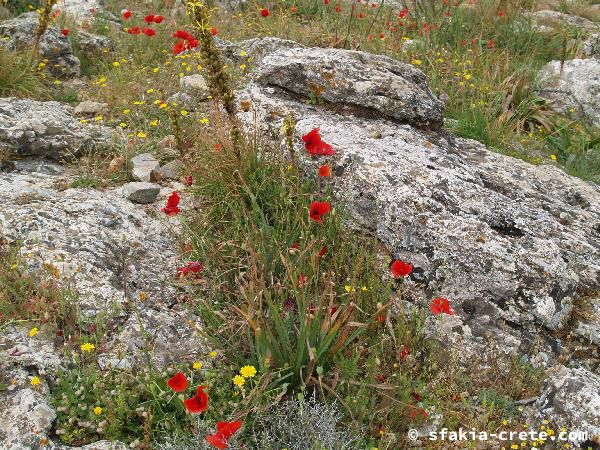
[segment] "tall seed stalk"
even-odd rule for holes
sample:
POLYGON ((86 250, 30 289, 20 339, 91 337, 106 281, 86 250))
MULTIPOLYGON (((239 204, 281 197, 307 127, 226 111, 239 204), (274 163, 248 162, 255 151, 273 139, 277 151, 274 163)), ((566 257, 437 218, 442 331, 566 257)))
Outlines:
POLYGON ((40 14, 38 26, 34 35, 32 50, 32 60, 37 62, 39 49, 39 44, 42 36, 48 28, 53 7, 57 0, 46 0, 40 14))

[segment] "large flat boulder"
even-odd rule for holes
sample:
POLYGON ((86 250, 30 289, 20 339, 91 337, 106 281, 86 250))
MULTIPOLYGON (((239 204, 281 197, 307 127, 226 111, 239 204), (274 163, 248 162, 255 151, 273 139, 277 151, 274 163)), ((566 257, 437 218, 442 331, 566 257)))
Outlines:
MULTIPOLYGON (((334 191, 339 201, 347 206, 352 216, 352 224, 378 237, 395 257, 411 262, 415 267, 406 295, 408 300, 426 305, 433 295, 450 298, 471 342, 487 349, 487 338, 496 338, 503 352, 526 355, 534 342, 541 342, 537 358, 541 364, 551 364, 562 344, 554 338, 553 331, 567 327, 572 314, 573 302, 580 294, 600 289, 600 187, 570 176, 554 166, 536 166, 490 151, 476 141, 460 139, 443 132, 420 129, 385 118, 330 108, 326 105, 307 105, 293 94, 301 90, 292 88, 293 82, 304 83, 296 74, 311 74, 314 67, 343 67, 346 60, 354 61, 353 73, 369 73, 370 62, 361 63, 354 52, 323 52, 319 49, 306 49, 297 60, 287 49, 264 57, 256 79, 238 94, 241 101, 249 101, 250 109, 238 113, 249 130, 257 124, 259 132, 285 147, 280 131, 285 117, 291 114, 295 117, 296 154, 302 155, 301 163, 308 174, 315 174, 323 159, 311 159, 303 147, 301 136, 318 127, 324 140, 333 146, 338 154, 332 158, 334 191), (289 54, 290 71, 278 66, 282 54, 289 54), (268 74, 277 66, 277 84, 268 74)), ((338 89, 336 101, 352 103, 354 91, 350 90, 346 99, 338 89)), ((427 87, 414 85, 415 96, 420 99, 427 87)), ((411 96, 409 85, 401 85, 402 95, 411 96)))
POLYGON ((111 141, 113 134, 111 130, 104 127, 82 124, 73 115, 73 107, 52 101, 44 102, 26 99, 6 98, 0 98, 0 152, 11 157, 38 156, 58 160, 71 158, 99 146, 107 146, 111 141))
MULTIPOLYGON (((46 66, 53 75, 60 77, 71 77, 80 75, 80 61, 73 53, 73 49, 70 40, 61 34, 60 29, 54 26, 49 26, 43 35, 40 41, 39 50, 40 58, 48 60, 46 66)), ((39 19, 39 15, 34 12, 30 12, 21 15, 13 19, 0 22, 0 44, 12 50, 28 50, 32 49, 34 36, 38 27, 39 19)))
MULTIPOLYGON (((258 84, 278 88, 286 92, 298 95, 305 99, 316 101, 322 100, 330 104, 358 109, 365 109, 384 117, 421 126, 438 127, 442 124, 443 103, 433 95, 427 84, 425 74, 412 66, 381 55, 375 55, 363 52, 324 48, 287 47, 283 46, 263 57, 253 77, 258 84)), ((288 41, 280 41, 284 44, 288 41)))
POLYGON ((565 114, 578 116, 590 124, 600 127, 600 59, 592 58, 588 59, 577 59, 564 61, 561 72, 561 61, 552 61, 542 68, 539 74, 539 95, 549 101, 553 108, 565 114))

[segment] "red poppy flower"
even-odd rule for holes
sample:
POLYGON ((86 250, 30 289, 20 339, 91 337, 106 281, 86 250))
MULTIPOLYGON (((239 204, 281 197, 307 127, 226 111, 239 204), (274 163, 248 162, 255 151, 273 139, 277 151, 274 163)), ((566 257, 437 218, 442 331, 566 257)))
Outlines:
POLYGON ((502 10, 501 10, 499 11, 498 12, 498 16, 501 17, 505 17, 506 13, 502 10))
POLYGON ((169 197, 167 201, 166 205, 161 211, 167 214, 168 216, 172 216, 176 215, 180 212, 180 208, 178 206, 180 199, 179 195, 175 190, 169 197))
POLYGON ((153 23, 155 19, 155 16, 153 15, 148 15, 144 17, 144 21, 147 23, 153 23))
POLYGON ((192 39, 192 36, 187 32, 183 30, 177 30, 172 36, 176 38, 178 38, 186 40, 192 39))
POLYGON ((214 435, 210 435, 206 436, 206 439, 209 444, 219 449, 224 449, 228 447, 228 441, 238 430, 242 426, 242 421, 236 421, 234 422, 217 422, 217 431, 214 435))
POLYGON ((488 48, 492 49, 495 48, 495 41, 493 40, 489 40, 488 43, 488 48))
POLYGON ((299 243, 292 243, 288 251, 291 255, 293 255, 297 253, 300 247, 299 243))
POLYGON ((208 386, 199 386, 197 390, 197 394, 191 398, 183 401, 185 407, 190 413, 195 414, 201 413, 207 410, 208 406, 208 402, 209 398, 207 393, 203 392, 208 386))
POLYGON ((122 13, 122 17, 126 20, 127 20, 132 16, 132 12, 129 10, 124 10, 122 13))
POLYGON ((202 264, 197 261, 189 261, 185 266, 178 268, 177 269, 177 275, 181 277, 187 275, 191 273, 195 273, 196 274, 203 270, 203 268, 202 264))
POLYGON ((326 5, 328 5, 330 2, 330 0, 323 0, 323 4, 326 5))
POLYGON ((328 165, 323 165, 319 167, 318 175, 321 177, 328 177, 332 175, 332 171, 330 166, 328 165))
POLYGON ((336 5, 335 10, 336 13, 340 13, 341 11, 341 7, 338 5, 336 5))
POLYGON ((167 381, 167 385, 174 391, 179 393, 185 391, 188 386, 188 382, 185 376, 182 372, 178 372, 172 377, 167 381))
POLYGON ((316 128, 311 131, 302 137, 302 138, 305 143, 305 147, 309 154, 314 156, 321 155, 331 155, 335 154, 335 152, 330 145, 324 142, 319 134, 319 128, 316 128))
POLYGON ((399 12, 398 17, 402 19, 406 17, 409 13, 409 9, 407 8, 405 8, 399 12))
POLYGON ((217 28, 213 27, 210 30, 211 34, 214 36, 218 35, 218 32, 217 28))
POLYGON ((268 17, 270 15, 269 10, 265 8, 266 9, 261 9, 260 12, 261 16, 264 17, 268 17))
POLYGON ((192 38, 187 41, 186 49, 191 49, 197 47, 198 43, 198 42, 196 39, 192 38))
POLYGON ((297 13, 298 11, 297 7, 293 6, 290 8, 290 12, 293 13, 297 13))
POLYGON ((138 26, 134 26, 134 27, 128 29, 127 31, 129 34, 136 35, 140 34, 142 31, 138 26))
POLYGON ((433 299, 430 305, 430 308, 433 314, 435 315, 443 313, 450 315, 455 315, 454 311, 451 308, 448 299, 442 297, 438 297, 440 298, 433 299))
POLYGON ((319 257, 323 257, 327 252, 327 250, 328 250, 326 245, 323 245, 318 254, 319 257))
POLYGON ((192 175, 189 175, 185 177, 185 184, 188 186, 192 186, 193 180, 192 175))
POLYGON ((144 34, 149 37, 155 36, 156 33, 154 29, 150 28, 145 28, 142 30, 143 34, 144 34))
POLYGON ((331 206, 329 202, 314 202, 310 204, 309 214, 310 218, 320 224, 323 224, 322 220, 322 216, 330 212, 331 210, 331 206))
POLYGON ((163 22, 164 18, 164 16, 159 15, 154 17, 154 23, 159 24, 163 22))
POLYGON ((70 32, 71 31, 65 28, 61 30, 61 34, 66 37, 67 36, 68 36, 70 32))
POLYGON ((408 276, 412 272, 413 266, 404 262, 400 260, 394 260, 390 266, 392 274, 395 278, 404 277, 408 276))

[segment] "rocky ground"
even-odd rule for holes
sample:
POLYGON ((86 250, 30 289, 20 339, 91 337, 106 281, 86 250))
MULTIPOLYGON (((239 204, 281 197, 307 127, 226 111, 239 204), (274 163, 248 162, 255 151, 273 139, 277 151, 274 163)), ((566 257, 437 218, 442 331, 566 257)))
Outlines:
MULTIPOLYGON (((289 152, 282 129, 288 116, 295 118, 294 143, 298 155, 303 154, 302 136, 318 126, 322 137, 337 150, 333 165, 335 197, 347 207, 355 230, 377 237, 391 256, 414 264, 399 311, 407 304, 425 305, 433 294, 442 293, 453 301, 455 316, 430 317, 424 328, 428 337, 449 345, 466 360, 484 358, 492 345, 505 361, 514 355, 547 373, 539 395, 523 401, 525 417, 532 422, 547 420, 587 434, 589 439, 570 439, 574 447, 592 448, 600 437, 600 186, 569 175, 555 165, 535 165, 492 151, 478 141, 457 137, 443 127, 444 102, 431 92, 426 76, 419 69, 388 57, 347 50, 314 48, 274 37, 238 42, 217 41, 228 61, 237 66, 240 53, 254 59, 250 80, 236 90, 236 96, 245 106, 236 112, 246 129, 289 152), (304 101, 315 85, 326 86, 321 105, 304 101)), ((59 102, 0 97, 0 237, 19 244, 31 271, 51 267, 75 296, 78 313, 85 318, 111 315, 112 329, 96 359, 100 367, 131 369, 142 364, 140 351, 149 347, 152 364, 160 368, 178 361, 194 361, 210 350, 198 331, 204 325, 183 306, 189 288, 172 279, 180 260, 178 239, 186 223, 160 212, 174 190, 182 194, 181 208, 192 208, 196 199, 186 191, 186 164, 178 159, 163 164, 150 152, 111 161, 128 173, 128 180, 107 187, 81 186, 76 160, 128 140, 120 127, 80 122, 101 114, 107 105, 89 100, 74 107, 59 102)), ((103 441, 79 447, 66 447, 56 438, 55 408, 48 403, 51 373, 69 362, 57 337, 43 331, 30 337, 30 327, 16 321, 0 326, 0 382, 9 382, 0 392, 0 448, 9 450, 48 448, 114 449, 129 448, 123 443, 103 441), (43 379, 41 387, 31 385, 32 376, 43 379)), ((600 126, 600 35, 595 21, 552 11, 540 11, 530 16, 544 33, 563 21, 592 33, 583 46, 586 58, 551 62, 541 71, 539 92, 558 112, 579 117, 583 124, 600 126)), ((80 62, 59 29, 51 25, 41 41, 40 52, 55 76, 74 85, 81 74, 80 62)), ((39 16, 32 12, 0 22, 0 32, 10 49, 29 47, 39 16)), ((202 75, 181 77, 178 102, 204 101, 209 93, 202 75)), ((92 20, 102 2, 63 1, 59 8, 79 23, 92 20)), ((107 38, 83 31, 78 34, 82 47, 92 53, 113 47, 107 38)), ((300 165, 308 175, 318 168, 319 161, 301 155, 300 165)), ((160 144, 165 148, 174 145, 172 135, 160 144)))

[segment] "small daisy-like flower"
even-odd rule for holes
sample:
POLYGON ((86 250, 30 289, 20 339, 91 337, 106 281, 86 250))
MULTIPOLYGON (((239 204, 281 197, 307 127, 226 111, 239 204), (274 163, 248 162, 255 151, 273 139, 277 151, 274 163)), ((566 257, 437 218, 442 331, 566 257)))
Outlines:
POLYGON ((255 376, 257 372, 257 371, 255 367, 250 365, 246 365, 240 369, 240 375, 245 378, 250 378, 255 376))
POLYGON ((113 67, 117 68, 120 67, 120 63, 117 61, 116 61, 112 63, 113 67))
POLYGON ((235 385, 239 387, 243 386, 245 382, 245 378, 240 375, 235 375, 232 380, 234 384, 235 385))
POLYGON ((194 362, 192 367, 193 367, 194 370, 199 370, 201 369, 203 365, 202 362, 197 361, 195 362, 194 362))
POLYGON ((180 113, 182 116, 186 116, 188 115, 188 111, 184 110, 181 110, 180 113))
POLYGON ((200 122, 203 124, 208 124, 209 122, 208 118, 204 117, 201 120, 200 118, 200 122))
POLYGON ((217 352, 215 351, 211 351, 209 354, 210 357, 212 358, 216 358, 217 356, 217 352))
POLYGON ((29 332, 29 336, 32 337, 33 337, 37 334, 39 330, 38 327, 33 327, 29 332))
POLYGON ((35 376, 31 378, 30 383, 33 386, 38 386, 40 383, 40 378, 37 376, 35 376))
POLYGON ((138 132, 137 135, 138 138, 142 139, 147 137, 146 133, 142 132, 138 132))
POLYGON ((91 343, 87 342, 80 346, 81 350, 85 352, 90 352, 95 349, 95 345, 91 343))
POLYGON ((102 408, 100 406, 96 406, 93 410, 94 414, 98 416, 102 413, 102 408))

